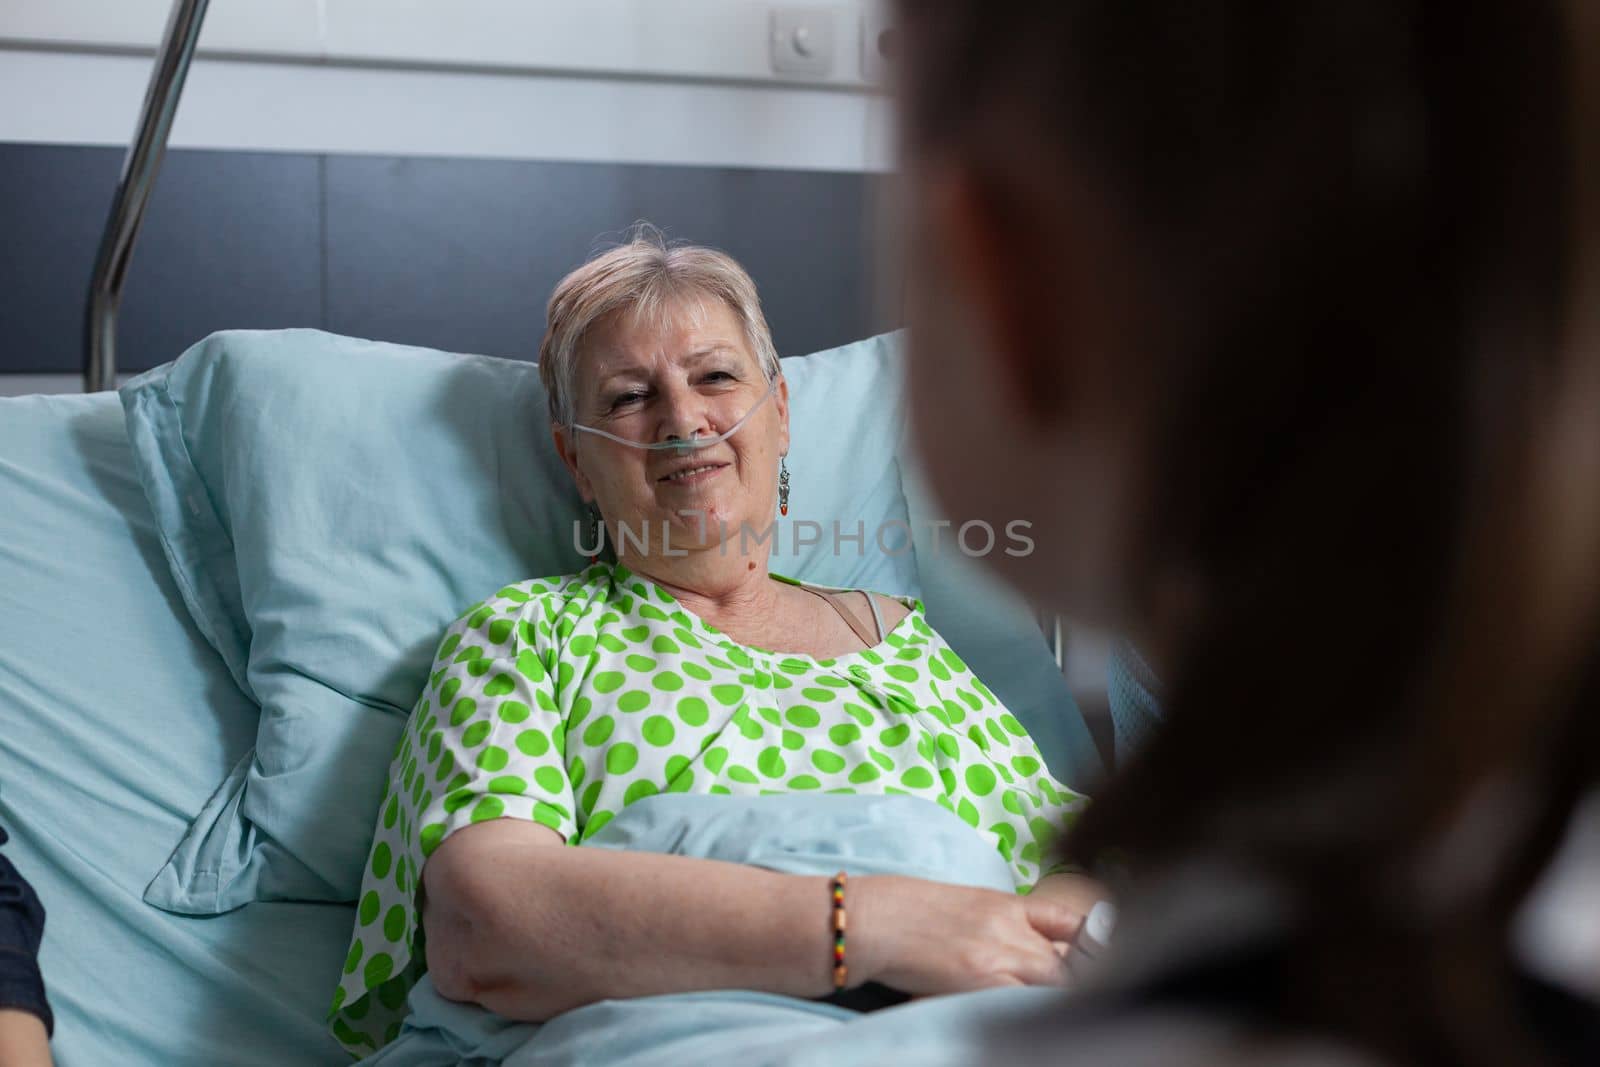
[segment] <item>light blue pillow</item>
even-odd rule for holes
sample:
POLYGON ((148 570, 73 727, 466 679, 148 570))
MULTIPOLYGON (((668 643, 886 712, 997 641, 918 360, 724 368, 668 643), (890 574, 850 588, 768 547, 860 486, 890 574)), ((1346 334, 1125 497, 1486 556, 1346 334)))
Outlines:
MULTIPOLYGON (((574 571, 584 563, 572 546, 572 525, 584 512, 551 442, 545 397, 534 365, 291 330, 217 333, 121 390, 129 438, 169 563, 191 614, 239 684, 262 708, 255 747, 220 785, 145 893, 146 901, 171 911, 211 915, 258 899, 354 900, 392 753, 444 629, 466 606, 519 579, 574 571)), ((895 459, 903 431, 895 342, 875 339, 783 364, 791 386, 791 520, 876 524, 907 520, 895 459)), ((772 569, 817 582, 918 595, 914 555, 832 553, 831 537, 798 553, 784 530, 772 569)))
POLYGON ((902 553, 892 530, 883 540, 889 552, 879 550, 874 532, 881 525, 909 520, 896 457, 906 433, 901 361, 902 334, 893 332, 807 356, 781 360, 790 398, 791 445, 786 462, 792 478, 789 521, 780 520, 770 563, 771 570, 820 583, 904 595, 920 595, 915 555, 908 544, 902 553), (817 544, 796 552, 795 545, 816 534, 817 544), (851 541, 859 524, 866 536, 851 541), (834 539, 835 525, 847 536, 834 539))

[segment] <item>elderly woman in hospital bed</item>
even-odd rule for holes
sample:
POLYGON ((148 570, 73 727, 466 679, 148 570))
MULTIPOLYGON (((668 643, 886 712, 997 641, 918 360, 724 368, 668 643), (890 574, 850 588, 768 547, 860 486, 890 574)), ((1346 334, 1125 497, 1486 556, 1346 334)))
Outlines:
POLYGON ((1028 734, 925 621, 920 603, 865 591, 815 587, 767 572, 768 527, 787 504, 788 393, 752 281, 730 257, 703 248, 668 247, 646 235, 601 256, 568 275, 553 294, 541 358, 558 448, 617 560, 510 586, 472 607, 446 633, 391 770, 391 789, 379 814, 351 954, 335 1005, 335 1029, 349 1045, 350 1028, 380 1045, 394 1034, 402 998, 426 968, 442 997, 479 1004, 509 1018, 536 1022, 596 1000, 739 987, 814 999, 870 983, 911 995, 1063 981, 1066 944, 1100 892, 1094 882, 1053 865, 1052 844, 1085 800, 1050 775, 1028 734), (762 793, 904 793, 950 809, 1006 861, 1016 893, 889 875, 850 880, 848 967, 837 971, 828 920, 833 880, 685 856, 579 848, 626 808, 661 793, 755 796, 762 793))

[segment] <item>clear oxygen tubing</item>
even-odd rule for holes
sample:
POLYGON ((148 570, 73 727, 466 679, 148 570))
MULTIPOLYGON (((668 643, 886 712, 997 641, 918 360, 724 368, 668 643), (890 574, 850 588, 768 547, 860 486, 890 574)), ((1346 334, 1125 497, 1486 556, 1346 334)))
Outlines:
POLYGON ((714 436, 700 436, 697 431, 688 438, 655 442, 634 441, 597 428, 569 422, 569 429, 593 434, 624 445, 647 451, 667 451, 685 455, 699 449, 709 448, 729 439, 746 423, 775 392, 779 377, 775 374, 769 381, 765 392, 745 413, 725 431, 714 436))

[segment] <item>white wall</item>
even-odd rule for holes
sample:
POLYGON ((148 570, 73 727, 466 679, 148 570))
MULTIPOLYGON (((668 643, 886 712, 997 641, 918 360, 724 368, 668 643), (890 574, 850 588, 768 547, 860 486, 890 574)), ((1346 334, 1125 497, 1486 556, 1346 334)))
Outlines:
MULTIPOLYGON (((769 62, 771 17, 778 5, 742 0, 213 0, 170 143, 180 147, 469 156, 867 171, 889 170, 894 150, 887 100, 863 77, 862 44, 870 0, 818 6, 834 35, 833 72, 808 78, 778 75, 769 62)), ((0 109, 0 141, 119 145, 130 139, 169 6, 166 0, 8 0, 0 6, 0 99, 27 104, 0 109)))

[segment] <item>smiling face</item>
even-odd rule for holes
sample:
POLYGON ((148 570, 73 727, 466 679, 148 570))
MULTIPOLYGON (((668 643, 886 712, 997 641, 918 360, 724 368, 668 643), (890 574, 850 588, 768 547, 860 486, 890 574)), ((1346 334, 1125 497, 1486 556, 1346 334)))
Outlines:
POLYGON ((686 452, 642 449, 594 434, 557 426, 556 447, 572 472, 583 499, 596 505, 608 525, 608 540, 625 563, 662 554, 661 534, 665 523, 672 552, 716 549, 726 535, 730 557, 744 546, 764 570, 766 548, 738 535, 742 524, 763 533, 775 515, 778 462, 789 446, 786 385, 781 378, 764 403, 769 385, 732 309, 719 300, 689 296, 669 301, 657 316, 612 313, 587 333, 579 355, 571 406, 577 423, 641 444, 720 436, 751 411, 748 421, 728 440, 686 452), (636 541, 649 529, 648 549, 641 552, 636 541), (621 524, 631 530, 634 540, 618 539, 621 524))

